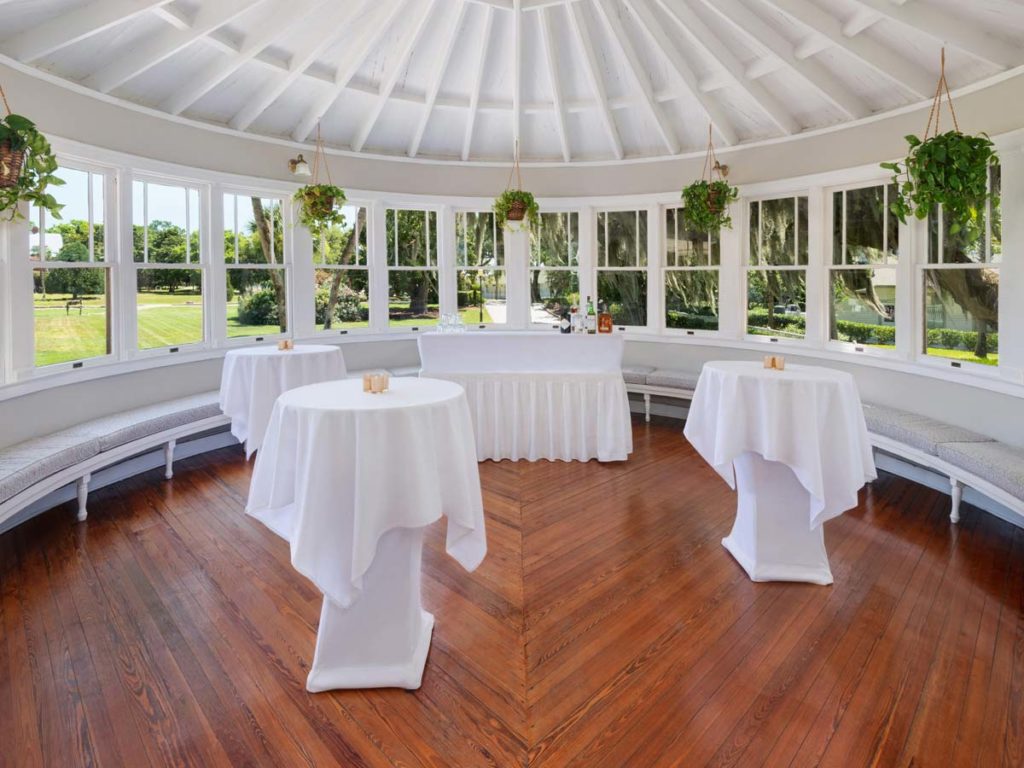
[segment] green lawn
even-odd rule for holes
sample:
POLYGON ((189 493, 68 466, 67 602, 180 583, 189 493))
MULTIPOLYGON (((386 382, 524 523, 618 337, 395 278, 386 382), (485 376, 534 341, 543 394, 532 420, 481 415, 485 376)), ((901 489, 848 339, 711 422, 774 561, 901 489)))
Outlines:
POLYGON ((35 363, 38 367, 108 354, 106 306, 104 297, 89 297, 84 299, 80 315, 77 307, 66 310, 65 303, 70 299, 70 295, 48 294, 44 300, 41 295, 36 295, 34 300, 35 348, 35 363))

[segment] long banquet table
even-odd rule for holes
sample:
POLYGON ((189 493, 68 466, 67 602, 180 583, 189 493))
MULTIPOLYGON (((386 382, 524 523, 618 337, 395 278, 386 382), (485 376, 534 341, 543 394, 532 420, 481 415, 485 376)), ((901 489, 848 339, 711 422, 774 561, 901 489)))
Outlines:
POLYGON ((632 452, 632 434, 628 398, 620 370, 624 346, 621 335, 573 335, 521 332, 450 333, 429 333, 420 337, 421 376, 453 381, 465 388, 472 414, 479 460, 510 460, 622 461, 632 452))

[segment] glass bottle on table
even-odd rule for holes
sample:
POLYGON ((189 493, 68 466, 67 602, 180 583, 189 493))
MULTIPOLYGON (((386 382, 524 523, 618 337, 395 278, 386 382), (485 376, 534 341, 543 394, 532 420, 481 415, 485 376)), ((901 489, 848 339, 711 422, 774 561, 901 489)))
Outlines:
POLYGON ((589 334, 596 334, 597 330, 597 318, 593 302, 589 296, 587 297, 586 312, 586 332, 589 334))

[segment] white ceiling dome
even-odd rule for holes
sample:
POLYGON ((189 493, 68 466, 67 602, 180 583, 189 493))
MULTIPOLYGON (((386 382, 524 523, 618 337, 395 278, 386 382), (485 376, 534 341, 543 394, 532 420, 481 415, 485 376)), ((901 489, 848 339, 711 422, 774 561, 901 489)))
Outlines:
POLYGON ((326 144, 360 154, 471 161, 506 161, 518 136, 524 161, 575 162, 667 157, 701 150, 712 123, 719 147, 776 138, 861 119, 926 100, 934 94, 940 46, 947 45, 947 76, 953 88, 982 82, 1024 64, 1024 6, 1017 0, 769 0, 169 0, 0 0, 0 55, 112 97, 174 115, 254 134, 304 141, 313 137, 319 119, 326 144))

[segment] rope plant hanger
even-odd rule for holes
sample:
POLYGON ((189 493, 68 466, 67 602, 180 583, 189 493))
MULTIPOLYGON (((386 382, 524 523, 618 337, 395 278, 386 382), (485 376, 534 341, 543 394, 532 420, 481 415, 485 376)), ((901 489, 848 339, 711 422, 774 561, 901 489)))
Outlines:
POLYGON ((333 184, 322 139, 319 121, 316 130, 316 142, 312 170, 312 183, 300 188, 293 197, 300 205, 299 217, 300 223, 307 227, 313 236, 323 243, 328 230, 333 226, 344 224, 344 217, 340 209, 346 201, 345 191, 333 184), (321 166, 327 178, 327 183, 319 183, 321 166))
POLYGON ((0 216, 9 220, 22 217, 19 208, 21 203, 27 202, 48 212, 51 217, 59 220, 62 206, 46 189, 51 185, 63 185, 63 181, 54 175, 58 169, 58 164, 48 140, 27 117, 13 113, 2 86, 0 86, 0 100, 5 111, 0 119, 0 216))
POLYGON ((538 221, 539 213, 539 207, 531 193, 522 189, 522 179, 519 155, 519 142, 516 138, 514 145, 514 160, 506 186, 505 190, 494 202, 493 209, 499 226, 504 226, 509 222, 521 222, 525 221, 527 226, 531 226, 538 221), (513 178, 517 184, 513 189, 513 178))
POLYGON ((883 163, 882 167, 893 172, 897 193, 891 205, 892 212, 905 224, 910 215, 923 220, 940 205, 950 234, 955 234, 965 227, 980 226, 979 214, 993 197, 990 182, 990 168, 999 164, 994 145, 986 134, 970 135, 962 133, 946 77, 946 55, 943 47, 940 59, 940 74, 923 137, 905 136, 910 150, 903 163, 883 163), (941 116, 944 95, 953 125, 953 130, 941 133, 941 116))
POLYGON ((728 205, 738 198, 738 190, 727 182, 728 167, 720 163, 715 152, 713 140, 713 126, 709 124, 708 131, 708 140, 704 168, 700 179, 684 189, 682 193, 684 204, 684 217, 689 228, 697 232, 708 233, 733 226, 728 212, 728 205))

